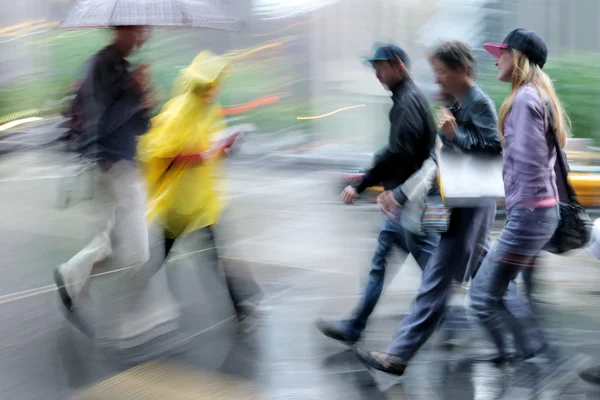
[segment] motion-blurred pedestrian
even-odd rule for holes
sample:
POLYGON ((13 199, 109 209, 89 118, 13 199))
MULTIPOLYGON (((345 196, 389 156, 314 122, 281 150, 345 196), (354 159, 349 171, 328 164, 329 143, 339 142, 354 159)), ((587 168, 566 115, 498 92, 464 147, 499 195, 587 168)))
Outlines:
MULTIPOLYGON (((200 230, 206 230, 212 250, 219 257, 217 240, 219 224, 225 205, 221 188, 221 159, 226 156, 236 142, 238 134, 232 135, 219 142, 216 135, 227 128, 218 103, 218 95, 227 78, 230 65, 227 59, 218 56, 208 51, 203 51, 195 58, 190 66, 183 69, 176 84, 173 98, 167 102, 158 116, 153 119, 150 131, 139 140, 138 157, 144 171, 149 195, 148 214, 149 221, 160 225, 165 237, 165 259, 168 255, 176 239, 200 230)), ((227 285, 239 319, 243 319, 255 310, 260 290, 249 271, 237 264, 235 271, 224 262, 227 285)))
MULTIPOLYGON (((385 352, 359 350, 359 357, 366 363, 374 368, 391 374, 402 375, 411 359, 430 337, 443 320, 454 280, 462 281, 470 279, 478 267, 487 248, 490 231, 495 217, 496 205, 492 199, 475 208, 452 208, 448 230, 442 233, 440 242, 424 269, 420 288, 409 315, 403 319, 392 342, 385 352)), ((442 88, 442 92, 456 99, 450 109, 441 108, 438 115, 440 136, 445 146, 457 147, 462 151, 500 154, 501 146, 497 131, 497 116, 493 102, 474 82, 476 64, 470 48, 465 43, 453 41, 440 44, 431 54, 430 61, 436 75, 436 81, 442 88)))
POLYGON ((472 308, 498 348, 501 356, 506 354, 504 339, 505 326, 509 328, 513 336, 520 357, 525 360, 540 357, 547 359, 550 372, 557 373, 559 357, 548 342, 527 300, 518 294, 514 280, 521 270, 534 267, 540 252, 548 243, 558 227, 560 217, 558 208, 559 198, 555 168, 558 153, 565 146, 569 132, 569 120, 555 91, 552 81, 543 70, 548 54, 547 45, 537 33, 524 29, 515 29, 508 34, 503 42, 483 45, 491 54, 497 57, 498 79, 503 82, 511 83, 512 91, 501 106, 499 120, 499 131, 503 139, 505 203, 507 214, 505 226, 483 263, 473 282, 471 293, 472 308))
MULTIPOLYGON (((382 183, 386 190, 391 190, 402 184, 421 168, 425 160, 429 158, 435 142, 435 126, 428 101, 409 74, 409 57, 403 49, 394 45, 387 45, 377 49, 374 56, 370 61, 381 84, 392 92, 393 105, 389 115, 391 125, 388 146, 375 157, 374 165, 367 171, 360 181, 345 188, 341 195, 343 201, 349 205, 367 188, 382 183)), ((372 260, 370 272, 364 295, 350 317, 342 321, 332 322, 321 320, 317 321, 317 328, 325 335, 350 346, 359 340, 378 301, 383 289, 386 270, 386 259, 393 245, 397 245, 406 255, 412 254, 420 267, 424 268, 439 241, 439 234, 435 233, 417 234, 405 229, 391 218, 386 218, 378 237, 378 243, 372 260)))
POLYGON ((54 277, 63 304, 68 311, 73 310, 95 266, 101 264, 118 268, 128 268, 132 271, 144 264, 149 258, 148 228, 145 219, 146 197, 134 163, 137 138, 147 131, 150 117, 149 110, 154 104, 154 100, 148 88, 149 82, 148 66, 143 64, 133 71, 128 59, 147 39, 147 28, 140 26, 123 26, 114 28, 115 37, 112 43, 97 53, 90 62, 83 82, 76 96, 78 107, 77 118, 72 122, 78 125, 77 149, 82 155, 98 164, 100 190, 108 199, 105 205, 109 214, 106 229, 95 237, 88 245, 68 261, 55 269, 54 277))

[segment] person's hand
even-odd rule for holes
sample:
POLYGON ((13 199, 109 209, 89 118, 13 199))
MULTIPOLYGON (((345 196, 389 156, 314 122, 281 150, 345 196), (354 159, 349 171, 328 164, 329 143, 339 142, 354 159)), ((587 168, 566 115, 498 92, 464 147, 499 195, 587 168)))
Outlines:
POLYGON ((381 212, 388 217, 392 217, 393 215, 391 211, 402 206, 397 202, 393 193, 393 192, 388 190, 380 194, 377 198, 377 204, 381 212))
POLYGON ((204 159, 207 160, 213 158, 219 158, 224 156, 228 156, 231 149, 228 147, 226 142, 222 142, 220 143, 215 145, 208 150, 202 153, 201 153, 204 159))
POLYGON ((242 134, 243 133, 242 130, 237 130, 226 138, 225 140, 225 144, 224 145, 226 149, 230 149, 236 142, 238 139, 242 134))
POLYGON ((217 148, 212 148, 209 150, 200 153, 201 159, 202 157, 203 162, 221 154, 222 152, 222 148, 220 147, 215 147, 217 148))
POLYGON ((349 205, 353 203, 354 201, 359 195, 355 188, 353 186, 349 185, 341 192, 341 197, 344 202, 345 203, 349 205))
POLYGON ((148 86, 150 82, 150 78, 149 67, 147 63, 142 63, 133 71, 132 76, 133 84, 136 89, 141 91, 145 91, 148 86))
POLYGON ((236 154, 239 150, 242 144, 243 139, 244 131, 243 129, 237 129, 234 133, 230 135, 225 139, 224 144, 223 154, 227 157, 236 154))
POLYGON ((142 99, 142 109, 144 110, 148 110, 154 108, 158 102, 158 95, 155 91, 147 90, 143 92, 142 99))
POLYGON ((450 141, 454 138, 457 125, 454 117, 446 108, 440 108, 440 114, 439 118, 438 127, 450 141))

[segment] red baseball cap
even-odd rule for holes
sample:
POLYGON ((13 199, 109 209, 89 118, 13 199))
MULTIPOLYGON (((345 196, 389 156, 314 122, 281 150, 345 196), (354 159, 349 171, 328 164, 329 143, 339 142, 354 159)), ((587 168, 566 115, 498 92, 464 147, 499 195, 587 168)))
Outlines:
POLYGON ((501 56, 501 50, 509 48, 520 51, 532 62, 543 68, 548 55, 548 50, 546 44, 538 34, 530 30, 520 28, 510 31, 502 43, 485 43, 483 46, 488 52, 498 58, 501 56))

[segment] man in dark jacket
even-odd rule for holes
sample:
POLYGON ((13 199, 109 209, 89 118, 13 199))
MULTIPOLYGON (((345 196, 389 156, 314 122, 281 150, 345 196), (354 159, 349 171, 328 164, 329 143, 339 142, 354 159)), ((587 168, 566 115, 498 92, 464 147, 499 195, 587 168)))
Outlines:
POLYGON ((436 128, 426 98, 408 74, 408 57, 403 50, 395 46, 386 46, 377 50, 376 55, 372 60, 376 75, 380 82, 392 92, 393 107, 390 112, 389 117, 391 126, 388 145, 386 149, 377 157, 373 166, 357 183, 346 188, 342 194, 343 200, 349 204, 361 193, 368 188, 383 182, 385 190, 392 189, 403 183, 412 174, 419 169, 424 160, 428 157, 435 142, 435 136, 436 128))
MULTIPOLYGON (((424 95, 408 74, 409 58, 404 50, 394 45, 386 45, 378 49, 370 61, 374 68, 379 81, 392 92, 393 106, 389 115, 391 125, 388 145, 375 159, 374 164, 358 182, 345 188, 341 195, 344 202, 350 205, 366 188, 382 183, 387 191, 403 183, 420 168, 424 161, 429 157, 435 143, 436 129, 429 105, 424 95)), ((439 234, 415 235, 388 218, 380 232, 364 297, 349 319, 335 323, 320 320, 316 325, 324 335, 348 345, 354 344, 360 337, 367 324, 367 320, 374 309, 383 289, 387 255, 393 244, 398 245, 406 254, 411 253, 421 268, 425 267, 439 240, 439 234)))
POLYGON ((95 266, 101 264, 133 271, 149 259, 149 240, 145 215, 146 209, 146 196, 141 182, 138 178, 135 163, 137 137, 147 131, 149 123, 149 111, 154 101, 147 91, 148 77, 145 65, 132 71, 127 58, 142 45, 146 38, 146 28, 138 26, 116 27, 114 42, 100 51, 92 58, 85 78, 79 91, 81 115, 78 120, 81 126, 81 133, 77 140, 77 148, 83 156, 97 162, 100 168, 99 184, 102 191, 107 194, 106 209, 108 216, 106 229, 100 233, 82 250, 68 261, 55 269, 54 276, 62 302, 67 310, 71 311, 78 299, 95 266))

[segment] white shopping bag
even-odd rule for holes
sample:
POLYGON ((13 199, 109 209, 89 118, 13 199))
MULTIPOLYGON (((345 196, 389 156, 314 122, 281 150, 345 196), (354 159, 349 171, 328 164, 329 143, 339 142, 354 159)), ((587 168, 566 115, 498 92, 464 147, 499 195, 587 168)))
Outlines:
POLYGON ((450 207, 477 207, 489 204, 490 200, 503 199, 505 195, 502 172, 503 164, 502 156, 477 153, 468 153, 446 146, 442 146, 438 158, 440 192, 445 206, 450 207))
POLYGON ((596 259, 600 260, 600 218, 595 220, 593 224, 591 238, 586 248, 587 253, 596 259))

